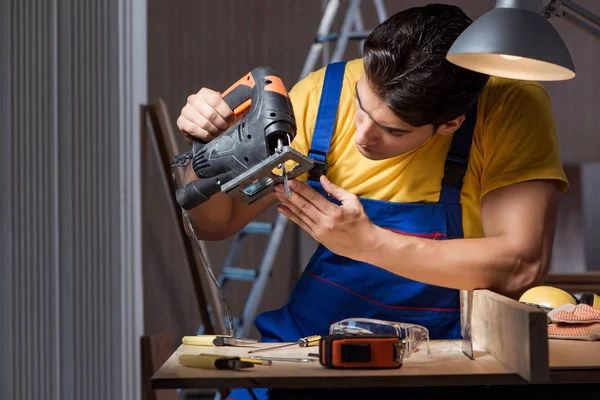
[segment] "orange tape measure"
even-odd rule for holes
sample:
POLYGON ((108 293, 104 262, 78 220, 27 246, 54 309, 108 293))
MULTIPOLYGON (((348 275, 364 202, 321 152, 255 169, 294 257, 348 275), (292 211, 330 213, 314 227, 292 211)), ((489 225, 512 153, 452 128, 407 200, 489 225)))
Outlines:
POLYGON ((396 336, 358 335, 345 335, 331 335, 322 337, 319 343, 319 361, 324 367, 331 368, 350 368, 377 369, 400 368, 403 363, 405 345, 402 339, 396 336))

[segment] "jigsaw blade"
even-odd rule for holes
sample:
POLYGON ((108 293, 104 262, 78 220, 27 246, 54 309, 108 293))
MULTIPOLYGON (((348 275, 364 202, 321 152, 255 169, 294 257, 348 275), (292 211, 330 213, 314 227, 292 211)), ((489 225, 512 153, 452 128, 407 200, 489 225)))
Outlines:
POLYGON ((287 198, 290 198, 290 192, 288 178, 285 163, 282 163, 282 173, 284 186, 287 198))

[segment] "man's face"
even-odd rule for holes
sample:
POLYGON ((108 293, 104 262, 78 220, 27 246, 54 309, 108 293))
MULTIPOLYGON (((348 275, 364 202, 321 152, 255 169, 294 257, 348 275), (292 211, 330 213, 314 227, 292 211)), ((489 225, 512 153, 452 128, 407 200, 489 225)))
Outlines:
MULTIPOLYGON (((356 111, 355 126, 356 124, 355 140, 358 150, 364 157, 374 160, 381 160, 399 156, 417 148, 423 144, 436 133, 432 124, 419 127, 413 127, 399 119, 388 107, 385 103, 381 101, 369 87, 364 74, 357 82, 355 99, 356 111)), ((452 123, 443 125, 436 131, 442 134, 451 133, 460 125, 458 121, 458 126, 453 127, 452 123)))

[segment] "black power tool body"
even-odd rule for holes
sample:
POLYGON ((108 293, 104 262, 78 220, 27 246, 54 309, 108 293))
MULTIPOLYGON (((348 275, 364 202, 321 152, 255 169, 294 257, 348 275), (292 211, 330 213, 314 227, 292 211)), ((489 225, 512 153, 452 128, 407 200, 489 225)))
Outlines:
POLYGON ((268 67, 257 67, 226 90, 223 94, 223 98, 239 120, 221 135, 207 143, 197 139, 193 140, 192 148, 189 152, 175 156, 172 167, 186 166, 191 160, 193 170, 198 178, 180 188, 176 188, 176 198, 179 205, 187 211, 210 199, 215 194, 222 191, 249 204, 272 192, 276 184, 283 183, 287 186, 287 179, 294 179, 314 166, 313 160, 292 149, 290 145, 296 134, 296 121, 288 93, 280 77, 268 67), (285 162, 292 160, 297 164, 287 172, 285 166, 285 162))

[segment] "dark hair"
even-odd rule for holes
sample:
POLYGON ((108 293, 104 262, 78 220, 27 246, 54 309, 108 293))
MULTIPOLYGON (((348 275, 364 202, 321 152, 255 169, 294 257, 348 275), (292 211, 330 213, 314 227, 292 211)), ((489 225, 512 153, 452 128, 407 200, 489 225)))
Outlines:
POLYGON ((457 6, 438 4, 431 4, 418 7, 410 8, 395 14, 375 29, 364 42, 364 61, 365 75, 372 90, 403 121, 415 127, 432 124, 437 126, 448 122, 465 113, 470 105, 477 99, 487 82, 489 76, 459 67, 446 60, 446 54, 455 40, 473 21, 457 6))

